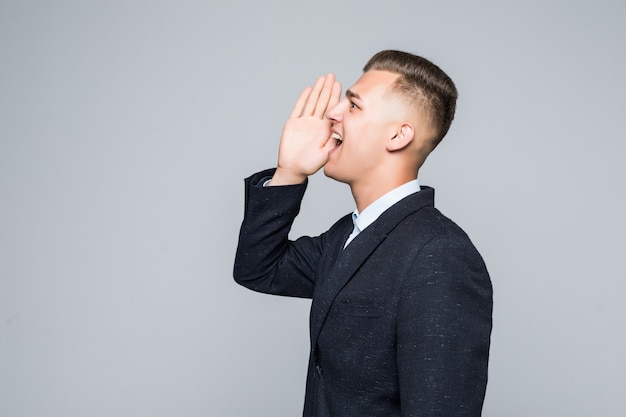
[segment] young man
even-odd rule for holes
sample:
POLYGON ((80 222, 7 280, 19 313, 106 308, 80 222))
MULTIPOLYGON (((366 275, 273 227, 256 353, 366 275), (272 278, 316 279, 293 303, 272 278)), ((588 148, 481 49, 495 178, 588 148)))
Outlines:
POLYGON ((258 292, 312 298, 310 321, 311 347, 303 415, 335 417, 398 416, 480 416, 486 387, 492 311, 492 288, 485 265, 469 238, 459 227, 434 208, 434 190, 417 184, 418 171, 427 157, 445 135, 454 116, 457 93, 453 82, 442 70, 424 58, 398 51, 383 51, 370 58, 361 77, 340 100, 341 87, 331 73, 303 91, 285 125, 281 139, 277 168, 247 177, 245 212, 234 266, 235 281, 258 292), (341 219, 322 235, 289 241, 288 234, 306 188, 307 177, 324 167, 325 175, 349 185, 356 204, 356 212, 341 219))

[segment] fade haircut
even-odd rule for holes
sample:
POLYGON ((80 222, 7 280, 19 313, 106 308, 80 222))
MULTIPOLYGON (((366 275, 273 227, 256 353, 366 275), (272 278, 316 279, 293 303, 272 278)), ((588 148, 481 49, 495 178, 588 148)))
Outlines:
POLYGON ((452 80, 443 70, 425 58, 405 52, 394 50, 384 50, 374 55, 366 64, 362 71, 376 70, 392 72, 400 75, 393 85, 393 91, 397 92, 407 99, 411 104, 424 111, 436 132, 432 144, 433 149, 439 144, 448 131, 454 117, 458 93, 452 80))

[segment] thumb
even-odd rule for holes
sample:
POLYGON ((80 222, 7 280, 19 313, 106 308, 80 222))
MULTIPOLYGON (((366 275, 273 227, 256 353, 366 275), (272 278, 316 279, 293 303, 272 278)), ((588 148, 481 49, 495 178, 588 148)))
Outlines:
POLYGON ((322 150, 326 153, 330 152, 336 145, 336 141, 332 138, 332 132, 331 134, 323 145, 322 150))

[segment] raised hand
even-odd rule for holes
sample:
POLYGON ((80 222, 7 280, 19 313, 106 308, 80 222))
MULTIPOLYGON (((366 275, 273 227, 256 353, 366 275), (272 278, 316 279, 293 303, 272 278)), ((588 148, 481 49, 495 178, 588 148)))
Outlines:
POLYGON ((307 176, 312 175, 325 165, 328 160, 328 152, 335 146, 335 142, 330 140, 331 132, 331 122, 324 117, 327 109, 339 102, 341 91, 341 85, 335 79, 334 74, 329 74, 324 77, 319 77, 313 87, 308 87, 303 90, 294 107, 290 117, 284 125, 279 148, 278 167, 269 185, 281 185, 303 183, 307 176))

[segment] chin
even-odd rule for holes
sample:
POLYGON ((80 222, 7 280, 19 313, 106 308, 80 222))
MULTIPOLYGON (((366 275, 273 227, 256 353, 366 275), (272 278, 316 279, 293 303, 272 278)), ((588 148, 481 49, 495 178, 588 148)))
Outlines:
POLYGON ((334 179, 334 178, 332 174, 332 170, 328 168, 328 165, 325 165, 323 169, 323 172, 326 177, 334 179))
POLYGON ((330 178, 339 182, 346 183, 348 182, 343 178, 338 173, 333 171, 333 169, 328 167, 328 165, 327 164, 324 168, 323 172, 326 177, 330 178))

